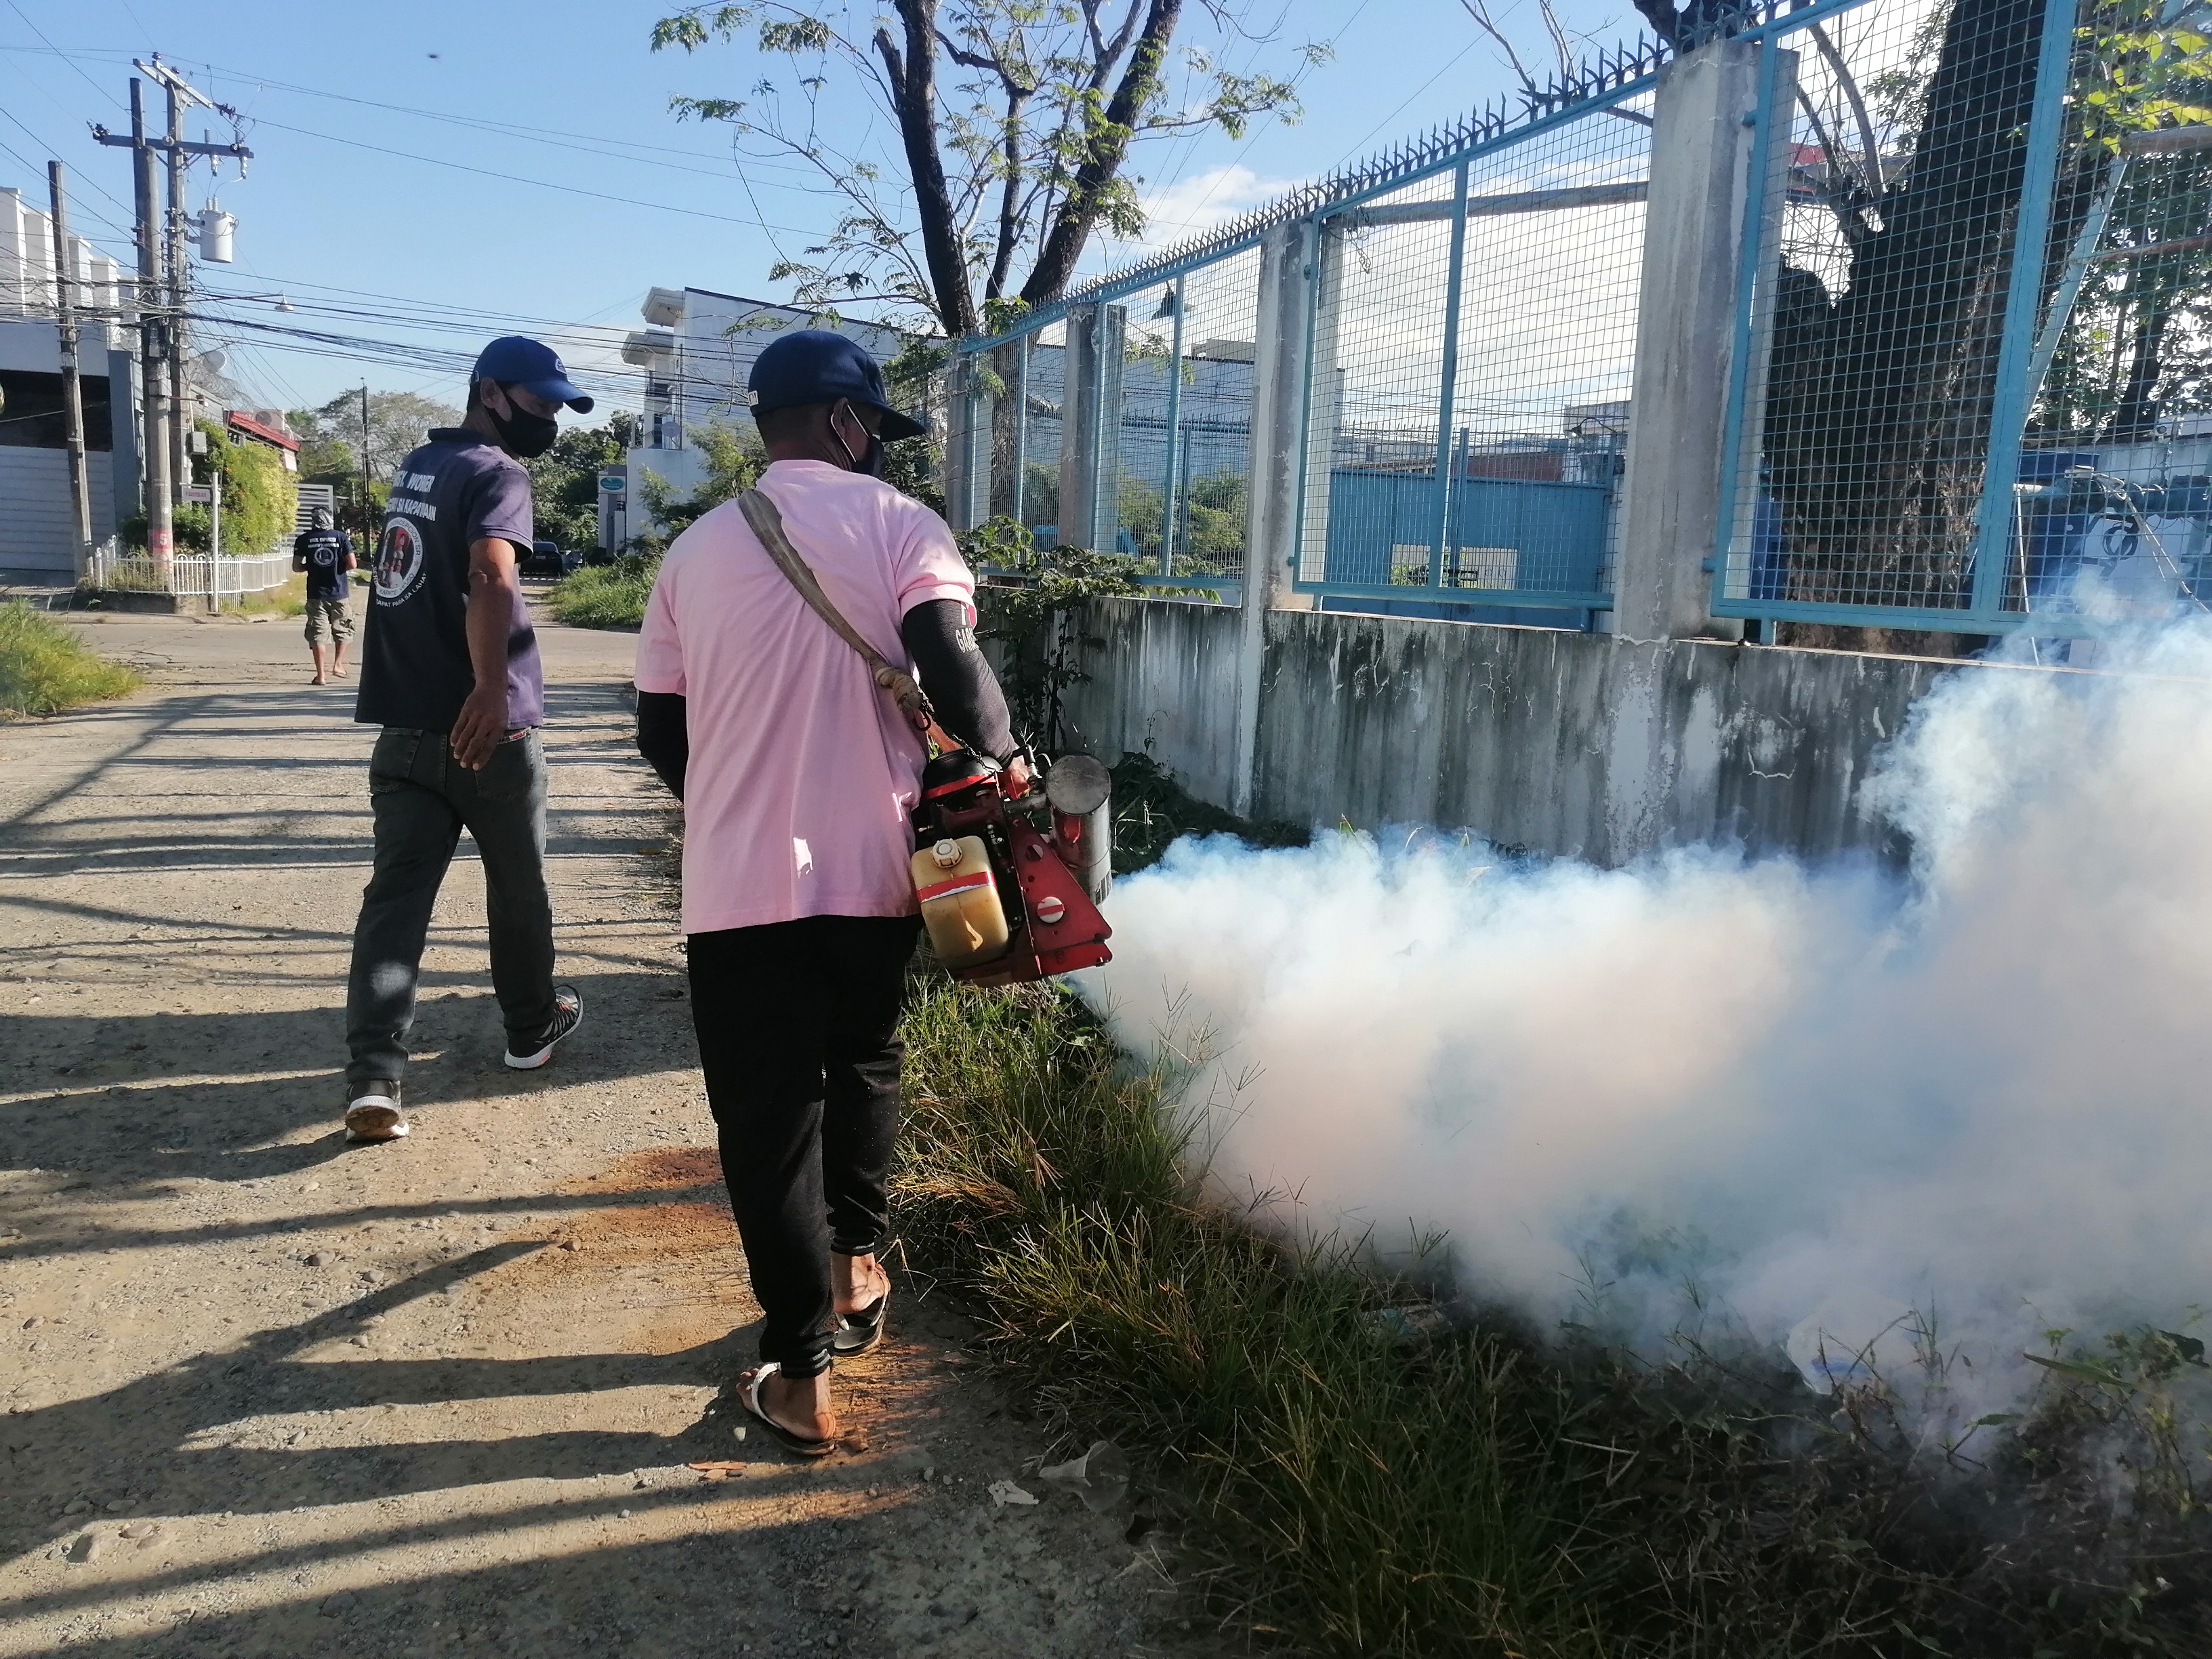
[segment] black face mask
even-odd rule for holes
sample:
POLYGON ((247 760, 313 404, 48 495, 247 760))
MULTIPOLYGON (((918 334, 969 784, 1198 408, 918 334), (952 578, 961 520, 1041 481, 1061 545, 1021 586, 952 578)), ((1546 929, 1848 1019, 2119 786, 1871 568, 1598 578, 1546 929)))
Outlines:
POLYGON ((860 455, 856 459, 850 447, 838 431, 834 415, 830 425, 830 434, 846 457, 848 470, 878 478, 883 476, 884 447, 879 437, 871 434, 860 455))
POLYGON ((535 415, 525 410, 509 396, 509 413, 503 416, 484 406, 486 413, 497 433, 502 447, 520 459, 532 459, 549 452, 557 435, 557 422, 554 418, 535 415))

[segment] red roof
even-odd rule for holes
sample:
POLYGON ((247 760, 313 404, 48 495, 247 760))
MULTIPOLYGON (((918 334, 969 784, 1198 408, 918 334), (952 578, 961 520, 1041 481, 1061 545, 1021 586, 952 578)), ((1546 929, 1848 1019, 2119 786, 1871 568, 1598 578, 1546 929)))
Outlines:
POLYGON ((232 410, 226 412, 227 423, 230 428, 289 451, 296 453, 301 447, 299 441, 240 411, 232 410))

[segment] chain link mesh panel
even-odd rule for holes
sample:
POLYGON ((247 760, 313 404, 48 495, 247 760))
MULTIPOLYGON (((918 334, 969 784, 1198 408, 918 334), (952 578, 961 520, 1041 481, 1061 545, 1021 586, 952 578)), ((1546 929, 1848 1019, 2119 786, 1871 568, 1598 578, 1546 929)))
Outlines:
MULTIPOLYGON (((2045 0, 1878 0, 1785 35, 1773 80, 1758 271, 1748 307, 1748 374, 1741 400, 1720 596, 1740 613, 1763 604, 1817 606, 1850 621, 1874 610, 1970 612, 1977 604, 1976 560, 1992 444, 2014 445, 2001 432, 2008 386, 2017 408, 2020 380, 1999 383, 2008 333, 2030 332, 2049 282, 2020 316, 2013 276, 2014 244, 2036 222, 2026 199, 2045 0)), ((2050 246, 2059 249, 2079 223, 2081 191, 2064 176, 2051 198, 2050 246)), ((1979 587, 1981 604, 2019 603, 2017 580, 1979 587)), ((2029 458, 2020 471, 2030 482, 2040 465, 2029 458)), ((2009 561, 2017 577, 2017 525, 2009 561)))
MULTIPOLYGON (((2080 615, 2085 609, 2135 622, 2204 610, 2212 597, 2212 130, 2166 118, 2152 126, 2124 92, 2153 83, 2147 0, 2123 0, 2084 10, 2070 101, 2087 116, 2072 133, 2060 176, 2046 288, 2050 296, 2031 369, 2035 401, 2021 459, 2014 541, 2005 584, 2005 608, 2039 617, 2080 615)), ((2169 91, 2201 103, 2208 76, 2201 71, 2169 91)))
POLYGON ((1459 176, 1443 173, 1322 221, 1316 267, 1316 349, 1302 578, 1331 586, 1480 589, 1530 595, 1593 595, 1607 588, 1635 340, 1650 133, 1647 97, 1589 113, 1467 166, 1463 218, 1459 176))
POLYGON ((1136 554, 1163 578, 1241 574, 1245 559, 1258 323, 1259 251, 1249 249, 1187 271, 1152 292, 1132 297, 1122 333, 1121 400, 1114 444, 1119 481, 1116 505, 1118 551, 1136 554))

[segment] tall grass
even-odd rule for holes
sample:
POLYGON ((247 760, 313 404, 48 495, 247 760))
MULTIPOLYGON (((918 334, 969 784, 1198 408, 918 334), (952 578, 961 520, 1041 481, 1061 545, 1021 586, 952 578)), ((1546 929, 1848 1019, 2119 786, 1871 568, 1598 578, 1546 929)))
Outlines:
POLYGON ((2019 1411, 1940 1439, 1911 1403, 1943 1392, 1954 1359, 1927 1343, 1923 1373, 1814 1396, 1776 1352, 1711 1352, 1681 1335, 1663 1359, 1640 1358, 1567 1332, 1537 1345, 1506 1321, 1436 1304, 1419 1281, 1389 1275, 1341 1243, 1297 1249, 1245 1224, 1193 1171, 1165 1073, 1133 1065, 1073 996, 1048 984, 979 992, 918 969, 909 1006, 908 1133, 895 1190, 910 1264, 963 1291, 985 1322, 985 1342, 1070 1447, 1104 1435, 1139 1455, 1179 1506, 1198 1588, 1224 1623, 1263 1646, 1324 1656, 1481 1656, 1483 1659, 2060 1658, 2212 1654, 2212 1529, 2203 1486, 2212 1381, 2203 1345, 2181 1333, 2121 1333, 2084 1346, 2057 1332, 2043 1386, 2019 1411))
POLYGON ((627 554, 605 566, 584 566, 563 578, 548 592, 548 603, 557 620, 570 626, 599 629, 628 629, 640 627, 659 563, 658 557, 627 554))
POLYGON ((1572 1490, 1573 1473, 1550 1463, 1542 1380, 1505 1337, 1480 1331, 1408 1346, 1402 1308, 1419 1290, 1363 1272, 1343 1251, 1293 1254, 1210 1206, 1186 1167, 1182 1136, 1161 1105, 1161 1076, 1129 1068, 1078 1001, 1049 985, 976 993, 932 972, 916 978, 908 1018, 911 1087, 899 1225, 915 1259, 978 1297, 994 1348, 1024 1374, 1034 1399, 1078 1440, 1103 1434, 1170 1468, 1184 1485, 1214 1601, 1233 1621, 1324 1654, 1601 1654, 1580 1538, 1590 1505, 1572 1490))
POLYGON ((0 604, 0 716, 52 714, 90 702, 121 696, 142 684, 141 677, 129 668, 100 657, 87 648, 66 626, 19 600, 0 604))

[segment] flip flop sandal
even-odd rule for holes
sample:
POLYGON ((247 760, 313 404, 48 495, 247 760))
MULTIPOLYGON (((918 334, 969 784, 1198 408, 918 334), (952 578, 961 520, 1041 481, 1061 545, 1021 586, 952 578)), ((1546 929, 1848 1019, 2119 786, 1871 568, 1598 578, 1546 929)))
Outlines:
POLYGON ((780 1362, 764 1362, 753 1370, 750 1382, 742 1383, 738 1393, 745 1413, 763 1426, 776 1441, 787 1449, 802 1456, 815 1457, 827 1455, 836 1449, 833 1440, 818 1440, 804 1437, 769 1417, 761 1401, 760 1392, 767 1378, 780 1372, 780 1362))
POLYGON ((832 1354, 838 1358, 854 1358, 873 1351, 881 1342, 885 1333, 890 1291, 889 1287, 872 1303, 848 1314, 839 1316, 837 1328, 832 1337, 832 1354))

